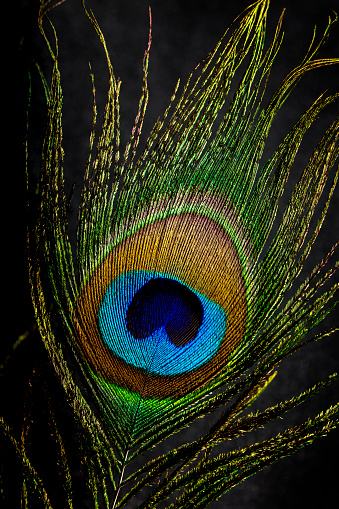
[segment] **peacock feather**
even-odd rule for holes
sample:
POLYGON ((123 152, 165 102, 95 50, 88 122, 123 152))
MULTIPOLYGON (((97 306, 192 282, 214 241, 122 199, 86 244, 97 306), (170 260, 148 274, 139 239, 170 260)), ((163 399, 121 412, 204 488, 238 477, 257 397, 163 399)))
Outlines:
MULTIPOLYGON (((267 425, 339 379, 336 373, 286 400, 258 410, 251 406, 276 377, 280 362, 309 344, 325 339, 339 328, 319 325, 335 307, 338 283, 334 276, 339 265, 335 258, 337 243, 304 274, 305 261, 313 260, 313 248, 323 225, 338 178, 338 118, 329 124, 314 149, 282 209, 281 200, 303 139, 319 115, 339 98, 339 94, 322 93, 305 111, 269 155, 267 149, 272 125, 297 83, 311 70, 339 63, 339 59, 317 57, 337 16, 333 14, 321 38, 315 33, 304 60, 284 77, 273 93, 268 94, 272 71, 283 39, 281 15, 271 42, 265 41, 269 0, 259 0, 245 9, 206 58, 196 67, 182 87, 179 81, 163 117, 156 121, 143 148, 139 148, 148 101, 148 71, 152 38, 152 17, 142 65, 142 89, 134 125, 125 145, 121 144, 120 105, 121 81, 115 75, 104 36, 94 14, 82 1, 83 9, 98 37, 108 65, 108 93, 100 129, 97 124, 96 78, 90 70, 93 101, 88 153, 82 189, 78 196, 76 241, 72 238, 71 209, 77 190, 73 189, 70 198, 65 190, 62 110, 63 100, 57 36, 49 17, 53 2, 40 0, 39 27, 53 65, 49 83, 37 64, 47 100, 47 116, 37 188, 29 205, 28 254, 32 299, 39 333, 69 405, 76 430, 77 450, 94 508, 172 508, 207 507, 237 484, 270 464, 289 455, 327 433, 339 422, 339 404, 333 405, 312 418, 263 440, 227 448, 229 442, 267 425), (192 424, 203 418, 209 427, 194 437, 192 424), (170 436, 176 447, 165 448, 170 436)), ((22 507, 57 507, 39 470, 30 457, 30 432, 34 418, 26 412, 20 438, 3 419, 1 425, 16 451, 24 472, 20 486, 22 507)), ((50 397, 45 395, 49 427, 54 438, 64 497, 60 507, 79 509, 74 499, 74 480, 69 455, 50 397)), ((34 182, 27 171, 29 194, 34 182)))

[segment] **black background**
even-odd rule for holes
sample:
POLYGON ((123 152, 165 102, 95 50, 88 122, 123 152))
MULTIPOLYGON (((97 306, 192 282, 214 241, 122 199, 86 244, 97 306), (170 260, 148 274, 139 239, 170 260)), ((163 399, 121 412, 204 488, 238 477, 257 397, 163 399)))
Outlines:
MULTIPOLYGON (((149 74, 149 108, 145 123, 145 136, 167 105, 178 77, 184 82, 190 71, 212 48, 236 16, 248 5, 247 1, 232 2, 211 0, 207 2, 195 1, 94 0, 87 5, 92 7, 106 38, 116 76, 122 79, 121 104, 122 142, 126 141, 136 114, 142 82, 142 60, 148 37, 148 4, 152 10, 153 27, 149 74)), ((24 157, 23 147, 27 90, 27 67, 32 68, 32 55, 49 74, 50 63, 36 26, 37 2, 22 1, 11 4, 11 12, 3 18, 3 28, 8 21, 10 32, 4 50, 4 76, 3 113, 7 128, 3 146, 3 239, 5 294, 2 309, 6 333, 2 337, 2 356, 9 355, 13 341, 33 324, 25 258, 25 238, 26 232, 24 157)), ((91 115, 91 85, 88 66, 90 60, 95 75, 100 118, 104 106, 107 78, 103 53, 95 33, 82 11, 80 0, 68 0, 51 14, 59 39, 61 76, 64 93, 65 161, 66 187, 74 182, 80 186, 86 157, 91 115)), ((238 486, 211 507, 226 507, 230 509, 303 508, 336 507, 337 498, 339 433, 334 430, 328 437, 266 469, 238 486)), ((315 23, 320 37, 332 9, 339 8, 338 1, 328 0, 317 2, 272 0, 268 20, 268 37, 272 34, 282 9, 287 8, 284 22, 285 40, 273 71, 271 90, 290 69, 301 61, 311 40, 315 23)), ((278 375, 262 399, 263 406, 297 393, 338 368, 338 338, 333 337, 284 362, 278 375)), ((339 80, 338 69, 331 68, 308 73, 284 107, 284 111, 276 120, 268 150, 273 149, 299 116, 320 93, 327 89, 334 93, 339 80)), ((334 387, 302 407, 292 416, 287 416, 280 425, 274 425, 257 437, 269 436, 286 425, 297 423, 327 407, 338 399, 338 388, 334 387)), ((43 92, 36 74, 33 70, 33 97, 36 110, 32 117, 32 132, 30 164, 33 175, 37 173, 40 135, 43 128, 43 92)), ((333 203, 326 225, 308 263, 306 270, 324 255, 335 240, 338 229, 338 198, 333 203)), ((307 135, 295 168, 295 176, 311 151, 314 144, 335 113, 333 106, 321 118, 313 130, 307 135)), ((35 361, 41 350, 29 337, 14 355, 19 357, 18 366, 35 361)), ((339 22, 333 27, 329 42, 319 55, 328 57, 339 55, 339 22)), ((336 321, 334 315, 327 325, 336 321)), ((73 205, 76 212, 77 194, 73 205)))

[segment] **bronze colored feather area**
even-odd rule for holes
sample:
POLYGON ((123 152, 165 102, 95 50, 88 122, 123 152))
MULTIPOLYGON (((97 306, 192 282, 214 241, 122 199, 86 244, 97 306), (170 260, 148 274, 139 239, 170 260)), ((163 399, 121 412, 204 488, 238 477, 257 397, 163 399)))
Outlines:
MULTIPOLYGON (((230 355, 243 339, 245 330, 247 309, 245 284, 242 274, 242 269, 237 251, 229 235, 214 221, 202 215, 192 214, 178 214, 146 225, 113 247, 88 280, 77 305, 77 344, 94 371, 106 380, 141 393, 143 397, 181 396, 213 379, 230 355), (188 342, 182 338, 186 345, 173 347, 164 359, 160 343, 147 352, 148 357, 144 370, 135 367, 136 358, 143 353, 138 350, 138 343, 129 339, 125 346, 136 350, 130 354, 130 364, 123 360, 124 352, 119 352, 119 347, 123 349, 121 335, 125 334, 128 308, 136 290, 128 288, 137 283, 138 290, 146 284, 140 273, 150 273, 150 278, 169 277, 168 281, 178 281, 193 292, 191 299, 197 293, 215 304, 211 307, 205 306, 203 319, 204 325, 200 324, 196 333, 204 327, 198 342, 193 338, 188 342), (115 322, 112 342, 115 346, 115 353, 103 340, 98 318, 99 310, 108 286, 124 274, 129 274, 129 281, 122 281, 129 287, 121 291, 131 291, 126 306, 118 317, 106 320, 109 327, 115 322), (179 373, 171 376, 165 374, 171 364, 180 365, 179 373), (161 361, 157 370, 164 376, 156 376, 154 364, 158 364, 154 358, 159 356, 161 361), (194 368, 193 355, 198 367, 194 368)), ((116 306, 113 302, 105 314, 113 313, 116 306)), ((118 299, 118 291, 116 287, 113 298, 118 299)), ((155 307, 162 305, 160 300, 155 307)))

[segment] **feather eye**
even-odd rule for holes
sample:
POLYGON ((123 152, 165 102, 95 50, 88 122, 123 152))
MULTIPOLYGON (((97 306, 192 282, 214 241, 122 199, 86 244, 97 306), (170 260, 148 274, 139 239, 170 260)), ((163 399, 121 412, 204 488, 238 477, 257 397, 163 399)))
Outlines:
POLYGON ((177 396, 185 394, 212 379, 244 338, 247 312, 245 270, 236 247, 224 225, 202 213, 178 212, 142 225, 112 248, 90 277, 82 291, 77 305, 78 345, 94 370, 106 380, 130 388, 144 396, 177 396))

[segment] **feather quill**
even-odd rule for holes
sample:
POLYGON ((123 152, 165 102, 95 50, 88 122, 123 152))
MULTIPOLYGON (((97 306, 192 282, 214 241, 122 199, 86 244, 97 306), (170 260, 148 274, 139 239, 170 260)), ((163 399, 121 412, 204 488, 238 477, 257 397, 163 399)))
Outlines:
MULTIPOLYGON (((276 377, 281 360, 339 330, 334 327, 309 335, 337 304, 336 244, 306 277, 301 272, 322 227, 338 179, 338 118, 329 125, 305 166, 275 229, 279 204, 303 138, 322 111, 339 99, 339 94, 323 94, 310 105, 268 158, 265 150, 274 119, 301 78, 314 69, 339 63, 339 59, 317 57, 335 19, 333 15, 318 44, 314 38, 303 61, 286 75, 270 98, 266 91, 282 39, 282 16, 268 48, 265 41, 268 0, 259 0, 246 9, 202 63, 191 74, 181 90, 179 81, 163 118, 157 120, 142 151, 139 146, 148 100, 148 70, 152 37, 151 24, 143 62, 143 86, 136 117, 127 145, 121 148, 119 99, 121 83, 114 73, 104 35, 92 11, 82 6, 98 37, 107 61, 109 85, 102 125, 98 132, 95 78, 92 74, 93 112, 88 155, 78 213, 76 247, 69 234, 69 202, 65 194, 61 78, 57 37, 48 16, 55 4, 41 0, 38 24, 53 63, 50 85, 45 84, 47 100, 47 120, 42 152, 36 219, 28 234, 29 273, 36 320, 45 346, 74 416, 85 475, 95 508, 206 507, 249 476, 327 434, 339 422, 338 403, 302 423, 256 443, 225 450, 226 443, 265 426, 339 379, 335 374, 287 400, 256 411, 250 408, 276 377), (180 438, 195 420, 208 416, 211 420, 207 431, 193 441, 180 438), (176 448, 161 453, 164 440, 180 431, 176 448), (63 325, 62 338, 56 328, 56 319, 63 325), (56 314, 49 310, 50 294, 56 314)), ((28 507, 37 487, 41 507, 54 507, 39 475, 29 460, 22 435, 22 448, 8 425, 2 420, 3 431, 10 437, 26 472, 22 489, 23 507, 28 507)), ((72 507, 72 476, 62 438, 52 409, 49 405, 49 424, 59 446, 59 464, 63 473, 67 507, 72 507)))

